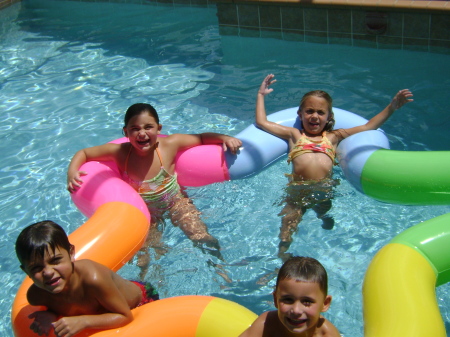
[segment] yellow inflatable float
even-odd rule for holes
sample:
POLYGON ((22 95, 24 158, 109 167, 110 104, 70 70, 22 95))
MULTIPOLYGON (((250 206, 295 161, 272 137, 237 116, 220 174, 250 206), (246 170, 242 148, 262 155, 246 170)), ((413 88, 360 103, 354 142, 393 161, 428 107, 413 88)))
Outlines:
POLYGON ((363 306, 365 326, 365 337, 397 337, 401 336, 414 337, 422 337, 426 336, 441 337, 447 336, 436 298, 435 288, 450 281, 450 213, 426 221, 414 226, 398 235, 375 255, 366 273, 363 288, 363 306))

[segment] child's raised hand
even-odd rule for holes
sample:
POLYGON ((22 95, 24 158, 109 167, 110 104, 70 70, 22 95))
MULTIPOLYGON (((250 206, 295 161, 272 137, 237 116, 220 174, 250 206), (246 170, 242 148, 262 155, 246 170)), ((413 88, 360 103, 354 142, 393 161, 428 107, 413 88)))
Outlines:
POLYGON ((239 149, 242 145, 242 141, 240 139, 233 137, 228 137, 223 143, 223 150, 226 151, 228 150, 226 149, 230 149, 230 151, 234 154, 236 154, 239 149))
POLYGON ((53 323, 53 328, 54 326, 56 336, 61 337, 70 337, 76 334, 86 328, 85 321, 81 316, 73 316, 71 317, 63 317, 57 321, 53 323))
POLYGON ((414 101, 412 100, 414 99, 409 98, 413 96, 412 92, 408 89, 403 89, 398 92, 394 97, 391 102, 391 106, 393 110, 396 110, 400 108, 407 103, 414 101))
POLYGON ((263 81, 258 91, 258 94, 260 94, 264 96, 272 92, 274 90, 271 88, 269 88, 270 85, 276 82, 276 80, 272 79, 276 76, 274 74, 270 74, 266 76, 266 77, 263 81))
POLYGON ((67 190, 71 193, 72 193, 78 189, 81 185, 83 182, 83 180, 81 178, 82 175, 87 175, 87 172, 85 171, 76 171, 76 173, 72 174, 68 174, 67 181, 67 190))
POLYGON ((57 317, 57 315, 52 312, 48 311, 36 311, 29 315, 28 318, 33 319, 34 317, 34 320, 30 327, 31 330, 36 333, 40 336, 44 334, 48 336, 52 328, 53 328, 52 323, 56 321, 57 317))

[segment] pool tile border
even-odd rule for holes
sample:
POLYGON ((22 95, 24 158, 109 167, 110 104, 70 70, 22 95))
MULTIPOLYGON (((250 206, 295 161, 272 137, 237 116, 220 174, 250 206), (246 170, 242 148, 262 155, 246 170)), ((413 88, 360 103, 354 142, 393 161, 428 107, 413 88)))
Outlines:
POLYGON ((244 37, 272 37, 286 40, 330 44, 340 44, 385 49, 400 49, 450 54, 450 1, 411 1, 363 0, 358 2, 350 0, 323 0, 299 1, 285 0, 281 1, 267 0, 248 1, 240 0, 222 0, 217 3, 220 34, 225 35, 236 35, 244 37), (416 3, 421 3, 421 8, 416 3))
MULTIPOLYGON (((247 37, 274 38, 283 40, 329 44, 341 44, 358 47, 400 49, 450 54, 450 1, 371 0, 179 0, 69 0, 87 2, 106 2, 159 5, 166 6, 216 7, 220 34, 247 37)), ((0 10, 13 4, 22 0, 0 0, 0 10)))

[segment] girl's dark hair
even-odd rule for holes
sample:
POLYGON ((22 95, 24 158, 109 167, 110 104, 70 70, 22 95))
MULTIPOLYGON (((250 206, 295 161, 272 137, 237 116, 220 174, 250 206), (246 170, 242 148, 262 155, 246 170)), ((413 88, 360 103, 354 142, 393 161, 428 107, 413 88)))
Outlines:
POLYGON ((22 266, 27 262, 33 261, 37 259, 43 259, 46 252, 50 254, 50 250, 55 253, 56 248, 59 247, 66 250, 70 253, 72 247, 63 228, 54 222, 49 220, 39 222, 35 223, 23 229, 17 238, 15 247, 17 256, 22 266))
POLYGON ((328 284, 327 273, 325 269, 320 262, 315 259, 310 257, 306 257, 296 256, 288 259, 283 265, 279 271, 276 284, 277 289, 279 282, 285 279, 292 279, 297 281, 306 282, 311 282, 318 283, 320 288, 326 297, 327 296, 328 284))
MULTIPOLYGON (((331 96, 326 92, 321 90, 315 90, 307 93, 303 96, 300 102, 300 109, 304 107, 303 106, 307 98, 313 96, 325 99, 328 105, 329 118, 327 123, 325 126, 324 131, 332 131, 334 127, 335 124, 334 113, 332 110, 332 104, 333 104, 331 96)), ((303 125, 300 126, 303 128, 303 125)))
POLYGON ((159 117, 155 109, 152 105, 144 103, 138 103, 131 105, 127 110, 124 119, 124 127, 126 127, 132 117, 139 115, 144 112, 146 112, 150 115, 156 120, 157 124, 161 124, 159 122, 159 117))

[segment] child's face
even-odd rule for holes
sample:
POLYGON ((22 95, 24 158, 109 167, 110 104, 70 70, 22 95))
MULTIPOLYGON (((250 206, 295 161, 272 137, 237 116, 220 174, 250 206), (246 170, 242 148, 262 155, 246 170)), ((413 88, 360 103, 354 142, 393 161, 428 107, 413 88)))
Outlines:
POLYGON ((59 293, 65 289, 72 274, 74 266, 73 263, 75 261, 73 247, 70 252, 58 246, 53 252, 49 246, 42 259, 36 259, 32 261, 28 261, 22 268, 33 281, 36 286, 49 292, 54 294, 59 293))
POLYGON ((273 295, 276 308, 278 309, 278 316, 281 323, 285 326, 287 330, 294 334, 311 335, 313 334, 319 322, 321 312, 325 312, 329 308, 331 301, 331 296, 325 296, 321 290, 318 283, 314 282, 303 282, 292 279, 285 279, 280 281, 276 290, 273 295))
POLYGON ((157 140, 157 136, 160 132, 162 125, 158 124, 153 116, 151 116, 148 112, 144 112, 140 114, 133 117, 129 120, 128 125, 124 129, 124 133, 129 139, 132 146, 137 149, 144 151, 149 149, 155 144, 157 140))
POLYGON ((298 114, 303 124, 303 128, 307 133, 315 135, 317 134, 321 134, 325 127, 328 121, 330 116, 328 102, 324 98, 315 96, 310 96, 304 101, 303 106, 299 109, 298 114))

